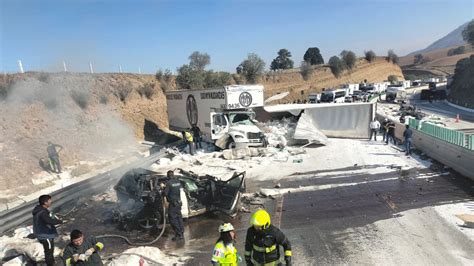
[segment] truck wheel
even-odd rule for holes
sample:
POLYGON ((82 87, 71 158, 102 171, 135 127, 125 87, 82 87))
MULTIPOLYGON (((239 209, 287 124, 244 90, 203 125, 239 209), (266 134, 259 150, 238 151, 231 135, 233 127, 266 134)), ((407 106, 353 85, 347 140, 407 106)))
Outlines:
POLYGON ((233 149, 237 146, 236 145, 235 141, 231 138, 229 138, 229 139, 226 146, 227 149, 233 149))

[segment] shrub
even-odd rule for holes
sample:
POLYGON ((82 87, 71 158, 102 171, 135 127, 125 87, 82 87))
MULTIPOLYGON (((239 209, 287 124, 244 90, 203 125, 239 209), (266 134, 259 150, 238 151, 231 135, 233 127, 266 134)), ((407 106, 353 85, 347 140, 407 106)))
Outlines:
POLYGON ((38 80, 42 82, 47 83, 49 80, 49 74, 44 72, 41 72, 39 75, 38 80))
POLYGON ((126 99, 131 92, 132 91, 132 87, 129 85, 127 86, 122 86, 118 88, 117 89, 114 93, 119 100, 123 102, 125 102, 126 99))
POLYGON ((172 90, 172 85, 171 87, 170 83, 166 82, 162 82, 161 84, 160 82, 160 87, 163 93, 167 92, 168 91, 172 90))
POLYGON ((394 64, 398 64, 399 62, 399 58, 391 48, 390 51, 389 49, 387 55, 386 59, 388 62, 392 62, 394 64))
POLYGON ((161 82, 163 77, 163 72, 160 68, 156 73, 155 75, 155 79, 161 82))
POLYGON ((398 81, 398 77, 395 75, 389 75, 387 79, 390 83, 394 83, 398 81))
POLYGON ((12 86, 11 84, 7 83, 1 83, 0 86, 0 100, 5 100, 8 96, 11 90, 12 86))
POLYGON ((339 57, 335 56, 334 56, 329 59, 328 63, 330 67, 331 71, 336 78, 339 78, 344 69, 344 64, 342 60, 339 57))
POLYGON ((172 72, 168 69, 166 69, 163 74, 163 81, 168 82, 168 83, 171 82, 172 76, 172 72))
POLYGON ((376 57, 376 54, 371 50, 367 51, 365 51, 365 59, 370 63, 374 61, 376 57))
POLYGON ((304 62, 301 62, 300 71, 300 73, 303 79, 306 81, 310 79, 313 72, 313 69, 310 63, 306 61, 302 61, 304 62))
POLYGON ((78 106, 83 110, 87 108, 89 100, 89 94, 86 92, 77 90, 73 90, 70 94, 71 97, 78 106))
POLYGON ((459 47, 451 49, 448 51, 447 55, 450 56, 462 54, 466 53, 465 52, 465 47, 463 46, 459 46, 459 47))
POLYGON ((355 65, 357 58, 354 52, 350 51, 343 50, 340 55, 347 69, 352 70, 355 65))
POLYGON ((141 97, 145 96, 146 98, 151 99, 155 91, 154 90, 154 84, 150 83, 147 83, 137 89, 137 91, 141 97))

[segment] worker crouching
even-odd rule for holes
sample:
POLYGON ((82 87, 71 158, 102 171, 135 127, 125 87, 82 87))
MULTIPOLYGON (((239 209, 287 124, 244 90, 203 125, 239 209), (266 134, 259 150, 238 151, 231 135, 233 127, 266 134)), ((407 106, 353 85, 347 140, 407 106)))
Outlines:
POLYGON ((98 252, 102 250, 104 246, 103 243, 97 241, 95 237, 91 236, 86 238, 81 231, 77 230, 73 230, 70 235, 71 242, 64 248, 62 257, 66 266, 73 265, 103 265, 102 261, 98 252))
POLYGON ((282 261, 280 259, 280 245, 283 246, 285 262, 287 266, 291 265, 291 258, 292 256, 291 245, 289 241, 280 229, 271 224, 270 215, 264 210, 257 210, 252 216, 250 222, 251 226, 247 231, 245 246, 245 260, 248 265, 282 265, 282 261))

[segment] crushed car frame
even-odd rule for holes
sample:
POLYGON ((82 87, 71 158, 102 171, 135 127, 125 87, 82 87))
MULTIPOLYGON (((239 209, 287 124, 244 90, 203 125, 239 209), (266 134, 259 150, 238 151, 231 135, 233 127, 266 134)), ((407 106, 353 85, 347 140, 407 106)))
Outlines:
MULTIPOLYGON (((142 228, 147 229, 153 228, 158 226, 164 222, 163 205, 167 206, 164 201, 163 192, 163 186, 168 180, 167 176, 153 171, 141 168, 136 168, 125 173, 114 188, 116 190, 120 205, 119 210, 114 212, 114 220, 121 222, 126 227, 123 229, 132 229, 130 225, 138 225, 142 228)), ((202 214, 211 211, 217 211, 232 216, 236 215, 241 196, 245 189, 245 172, 234 172, 233 176, 227 181, 220 180, 216 177, 209 175, 200 176, 192 172, 181 169, 175 169, 175 176, 181 183, 182 187, 181 191, 182 211, 183 218, 187 218, 202 214)))

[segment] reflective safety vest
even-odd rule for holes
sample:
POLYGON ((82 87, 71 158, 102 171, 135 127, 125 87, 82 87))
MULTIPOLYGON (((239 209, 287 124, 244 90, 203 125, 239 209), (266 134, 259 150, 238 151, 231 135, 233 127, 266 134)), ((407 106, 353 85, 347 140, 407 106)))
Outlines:
POLYGON ((226 246, 224 245, 223 241, 220 241, 216 243, 216 244, 213 251, 212 261, 215 262, 219 263, 219 265, 232 266, 237 266, 239 261, 241 261, 241 257, 237 254, 237 250, 233 244, 234 243, 231 243, 226 246))
POLYGON ((193 138, 192 134, 186 131, 185 132, 185 137, 187 142, 193 142, 193 138))

